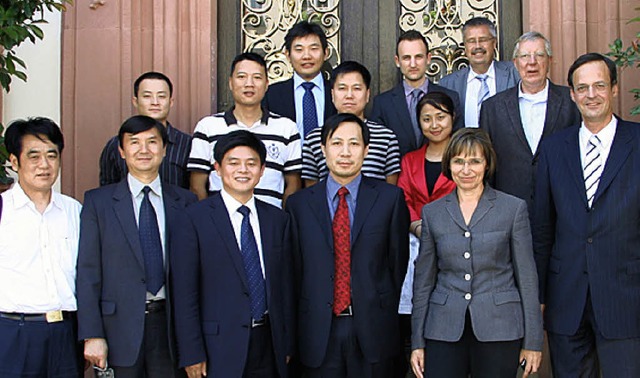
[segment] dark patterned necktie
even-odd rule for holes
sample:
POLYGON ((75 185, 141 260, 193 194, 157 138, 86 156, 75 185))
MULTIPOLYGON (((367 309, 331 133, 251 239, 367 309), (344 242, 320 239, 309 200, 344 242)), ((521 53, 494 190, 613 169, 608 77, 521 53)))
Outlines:
POLYGON ((257 244, 249 218, 250 209, 244 205, 237 209, 244 216, 241 225, 241 252, 244 264, 247 279, 249 287, 251 312, 253 320, 258 320, 262 319, 266 311, 266 293, 264 276, 263 276, 257 244))
POLYGON ((305 90, 303 97, 303 129, 305 138, 313 129, 318 128, 318 122, 315 98, 312 90, 316 85, 312 82, 305 82, 301 84, 305 90))
POLYGON ((423 95, 423 91, 419 88, 415 88, 411 93, 410 109, 411 121, 415 136, 416 140, 416 144, 419 148, 422 144, 423 138, 422 130, 418 121, 417 109, 417 105, 419 101, 423 95))
POLYGON ((147 291, 155 295, 164 284, 164 268, 161 239, 156 214, 149 198, 149 193, 152 189, 146 185, 142 190, 144 194, 139 213, 139 236, 145 264, 145 274, 147 291))
POLYGON ((350 302, 350 268, 351 264, 350 247, 350 226, 349 211, 345 196, 350 192, 345 187, 341 187, 338 191, 339 201, 337 209, 334 216, 332 225, 335 257, 334 301, 333 306, 333 311, 335 315, 339 314, 349 306, 350 302))

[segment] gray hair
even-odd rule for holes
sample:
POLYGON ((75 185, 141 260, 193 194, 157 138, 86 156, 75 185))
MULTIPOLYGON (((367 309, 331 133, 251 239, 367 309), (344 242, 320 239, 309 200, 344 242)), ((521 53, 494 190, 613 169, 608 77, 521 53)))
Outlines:
POLYGON ((472 27, 487 26, 493 38, 497 38, 497 33, 495 24, 491 21, 485 17, 475 17, 466 21, 462 29, 463 36, 468 29, 468 28, 472 27))
POLYGON ((525 33, 519 37, 516 41, 512 57, 513 59, 517 58, 518 53, 521 42, 530 41, 540 40, 540 39, 544 41, 545 50, 547 55, 550 57, 552 56, 552 51, 551 46, 549 40, 545 36, 538 32, 534 31, 530 31, 525 33))

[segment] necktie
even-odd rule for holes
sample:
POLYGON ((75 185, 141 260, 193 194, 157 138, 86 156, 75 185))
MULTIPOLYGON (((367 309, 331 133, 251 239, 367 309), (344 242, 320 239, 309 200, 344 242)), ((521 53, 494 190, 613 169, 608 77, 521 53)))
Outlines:
POLYGON ((303 96, 303 126, 304 136, 306 137, 310 131, 318 127, 318 122, 316 106, 315 99, 312 90, 314 88, 315 84, 311 82, 305 82, 301 84, 305 90, 305 94, 303 96))
POLYGON ((477 95, 478 103, 477 101, 478 116, 479 116, 482 103, 488 98, 490 93, 487 81, 488 76, 485 74, 480 74, 475 77, 481 82, 481 86, 478 92, 478 97, 477 95))
POLYGON ((423 90, 416 88, 411 92, 410 111, 411 120, 416 140, 417 145, 419 148, 422 144, 423 136, 422 131, 419 125, 418 121, 418 117, 416 111, 417 105, 419 101, 423 94, 423 90))
POLYGON ((139 235, 145 266, 145 275, 147 291, 155 295, 164 284, 164 267, 160 234, 155 211, 149 199, 149 193, 152 189, 146 185, 142 190, 144 194, 139 213, 139 235))
POLYGON ((586 195, 589 207, 592 206, 594 196, 596 192, 599 183, 603 168, 600 152, 600 145, 601 143, 597 135, 592 135, 588 142, 586 155, 584 161, 584 178, 586 191, 586 195))
POLYGON ((241 253, 244 264, 247 281, 249 286, 250 302, 252 318, 256 320, 262 319, 266 311, 266 296, 265 281, 263 276, 257 244, 255 238, 249 217, 250 209, 244 205, 237 209, 244 216, 241 225, 241 253))
POLYGON ((341 187, 338 191, 339 201, 337 209, 334 216, 332 225, 335 257, 334 297, 333 310, 334 314, 339 314, 349 306, 350 302, 350 268, 351 264, 350 253, 350 226, 349 211, 345 196, 350 192, 345 187, 341 187))

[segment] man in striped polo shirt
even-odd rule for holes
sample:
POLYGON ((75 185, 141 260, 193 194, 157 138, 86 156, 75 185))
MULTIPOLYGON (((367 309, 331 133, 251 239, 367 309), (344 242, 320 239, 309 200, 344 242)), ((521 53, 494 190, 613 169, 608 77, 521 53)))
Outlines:
POLYGON ((198 122, 195 129, 187 168, 190 173, 190 189, 201 199, 207 198, 209 193, 219 191, 222 186, 221 179, 213 169, 213 149, 218 139, 223 135, 236 130, 247 130, 256 134, 267 148, 266 169, 254 192, 257 198, 281 208, 288 196, 300 188, 301 152, 300 135, 295 123, 289 119, 269 112, 260 106, 268 86, 266 63, 260 55, 250 52, 237 55, 232 62, 229 86, 233 96, 235 105, 228 111, 205 117, 198 122))
MULTIPOLYGON (((369 100, 371 76, 368 70, 360 63, 353 61, 344 61, 333 70, 332 87, 332 99, 338 113, 351 113, 364 120, 370 131, 369 151, 364 160, 362 174, 368 177, 382 180, 395 185, 400 171, 400 153, 397 138, 393 131, 382 125, 364 119, 364 110, 369 100)), ((314 184, 328 175, 325 157, 321 149, 321 126, 309 133, 304 142, 302 153, 302 177, 307 187, 314 184)))

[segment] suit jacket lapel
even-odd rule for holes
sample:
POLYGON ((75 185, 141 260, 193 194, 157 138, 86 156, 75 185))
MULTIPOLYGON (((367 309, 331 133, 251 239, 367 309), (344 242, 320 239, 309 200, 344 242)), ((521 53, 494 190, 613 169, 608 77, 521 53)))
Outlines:
POLYGON ((128 242, 135 257, 138 261, 141 267, 144 269, 144 259, 140 243, 138 228, 136 221, 131 193, 126 178, 118 183, 114 191, 113 196, 114 204, 113 208, 116 216, 123 230, 123 233, 128 242))
POLYGON ((472 216, 469 224, 469 228, 473 228, 478 222, 484 218, 494 205, 496 197, 496 193, 494 189, 486 185, 480 199, 474 212, 472 216))
POLYGON ((354 245, 363 227, 364 222, 368 217, 370 212, 374 206, 379 193, 372 184, 363 177, 359 187, 353 225, 351 228, 351 236, 352 246, 354 245))
POLYGON ((513 95, 509 96, 505 96, 505 109, 509 118, 508 124, 513 128, 513 130, 522 144, 527 148, 525 149, 531 153, 531 149, 524 132, 523 124, 520 115, 518 93, 517 85, 513 90, 513 95))
POLYGON ((334 105, 333 106, 333 101, 331 93, 331 85, 330 81, 326 80, 324 80, 324 94, 325 98, 324 105, 325 103, 324 110, 324 118, 325 120, 329 117, 335 113, 332 109, 334 105))
POLYGON ((565 140, 566 146, 567 148, 560 152, 565 155, 565 162, 567 165, 567 170, 566 170, 573 179, 580 197, 585 207, 588 207, 586 195, 586 189, 584 183, 583 169, 581 165, 581 154, 579 146, 579 139, 578 134, 579 128, 575 128, 575 131, 570 133, 565 140))
MULTIPOLYGON (((294 83, 293 79, 289 79, 289 82, 287 88, 289 89, 282 92, 282 98, 278 101, 282 101, 283 104, 292 104, 291 111, 291 116, 295 123, 296 116, 295 97, 294 93, 295 91, 294 83)), ((283 115, 286 116, 288 115, 283 115)))
POLYGON ((329 250, 333 253, 333 245, 332 222, 327 202, 326 193, 326 179, 321 182, 313 186, 309 189, 311 197, 309 204, 312 209, 313 216, 315 216, 318 222, 320 228, 323 232, 325 240, 330 248, 329 250))
POLYGON ((618 120, 618 124, 609 155, 605 164, 594 198, 593 202, 594 204, 611 183, 628 157, 632 150, 632 138, 626 127, 626 123, 622 120, 618 120))
MULTIPOLYGON (((558 116, 559 116, 563 101, 563 98, 558 91, 558 87, 549 81, 549 88, 547 101, 546 106, 545 120, 541 140, 546 137, 552 134, 556 129, 558 116)), ((536 149, 535 155, 539 154, 538 153, 538 149, 536 149)))
POLYGON ((170 259, 169 254, 170 250, 169 248, 171 236, 171 220, 176 218, 177 215, 180 208, 184 208, 184 205, 180 206, 181 198, 175 191, 172 186, 163 183, 162 187, 165 221, 165 272, 167 283, 170 271, 170 259))
POLYGON ((213 196, 210 204, 212 208, 211 215, 212 222, 214 223, 214 228, 222 240, 226 248, 225 249, 229 255, 240 278, 246 288, 248 288, 248 284, 243 260, 238 245, 228 212, 219 193, 213 196))
POLYGON ((457 198, 457 189, 456 189, 446 196, 444 198, 446 202, 446 208, 451 218, 461 229, 466 230, 467 226, 463 218, 459 205, 457 198))
POLYGON ((271 277, 272 262, 274 258, 272 248, 274 242, 273 238, 274 234, 273 229, 273 223, 269 221, 269 218, 267 214, 267 209, 260 201, 256 201, 256 206, 259 223, 263 258, 265 271, 264 273, 266 278, 265 282, 267 290, 267 303, 270 303, 271 293, 271 287, 269 277, 271 277))
POLYGON ((496 93, 498 93, 507 89, 507 86, 508 72, 504 67, 504 66, 496 64, 497 62, 494 61, 494 66, 496 78, 496 93))
POLYGON ((402 130, 403 133, 409 136, 409 140, 411 141, 411 145, 410 150, 414 150, 419 146, 416 146, 416 138, 411 121, 409 111, 407 107, 406 98, 404 93, 404 89, 402 84, 398 84, 394 89, 392 95, 392 104, 396 111, 398 118, 398 123, 405 126, 402 130))

